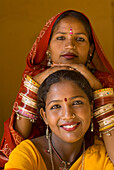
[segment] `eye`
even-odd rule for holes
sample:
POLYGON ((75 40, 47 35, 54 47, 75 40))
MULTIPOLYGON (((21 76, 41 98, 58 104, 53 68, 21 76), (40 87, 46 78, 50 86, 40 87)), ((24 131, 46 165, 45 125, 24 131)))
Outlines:
POLYGON ((59 40, 64 40, 66 38, 64 36, 60 36, 55 39, 59 40))
POLYGON ((50 110, 57 109, 61 108, 61 106, 57 104, 58 105, 53 105, 50 109, 50 110))
POLYGON ((81 37, 77 37, 76 39, 77 41, 81 41, 81 42, 85 41, 85 39, 81 37))
POLYGON ((83 104, 83 102, 79 100, 75 100, 77 101, 73 101, 72 105, 79 105, 83 104))

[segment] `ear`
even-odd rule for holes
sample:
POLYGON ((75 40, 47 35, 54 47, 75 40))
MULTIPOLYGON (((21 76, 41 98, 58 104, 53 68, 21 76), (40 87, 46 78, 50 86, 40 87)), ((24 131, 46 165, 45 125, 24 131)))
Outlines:
POLYGON ((40 110, 40 114, 44 121, 47 126, 48 124, 46 113, 42 107, 40 110))

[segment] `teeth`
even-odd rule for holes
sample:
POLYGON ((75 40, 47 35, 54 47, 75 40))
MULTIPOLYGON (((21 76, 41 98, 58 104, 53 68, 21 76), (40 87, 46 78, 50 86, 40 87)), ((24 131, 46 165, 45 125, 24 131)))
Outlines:
POLYGON ((75 125, 70 125, 62 126, 65 128, 72 128, 76 126, 78 124, 73 124, 75 125))

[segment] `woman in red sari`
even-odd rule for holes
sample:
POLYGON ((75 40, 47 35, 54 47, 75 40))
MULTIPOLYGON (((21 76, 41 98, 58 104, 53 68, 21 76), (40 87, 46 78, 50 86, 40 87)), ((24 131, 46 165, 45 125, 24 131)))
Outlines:
MULTIPOLYGON (((40 84, 48 75, 57 70, 66 68, 67 65, 70 68, 74 68, 81 72, 86 78, 89 82, 93 90, 110 87, 113 88, 114 86, 114 71, 111 66, 107 60, 90 23, 86 16, 81 13, 75 11, 66 11, 58 14, 50 19, 46 24, 41 31, 34 44, 30 52, 27 57, 26 63, 26 67, 24 72, 21 86, 15 102, 13 107, 13 111, 11 117, 4 124, 4 135, 1 143, 0 150, 0 167, 2 168, 8 160, 9 155, 14 148, 23 140, 27 138, 31 139, 34 137, 43 135, 45 132, 45 126, 43 122, 38 115, 33 119, 36 120, 37 118, 37 122, 33 124, 30 120, 30 115, 26 120, 27 115, 23 115, 22 111, 25 106, 23 101, 23 94, 36 100, 36 96, 31 93, 27 94, 27 88, 25 88, 25 84, 27 75, 32 76, 33 80, 28 76, 28 81, 33 81, 34 84, 36 80, 40 84)), ((32 115, 35 115, 37 109, 34 107, 27 106, 26 109, 31 111, 32 115)))

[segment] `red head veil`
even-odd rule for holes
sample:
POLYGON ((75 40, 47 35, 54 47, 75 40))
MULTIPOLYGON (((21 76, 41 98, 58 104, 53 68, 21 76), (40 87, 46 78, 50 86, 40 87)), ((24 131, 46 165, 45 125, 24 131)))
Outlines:
MULTIPOLYGON (((30 52, 27 57, 26 64, 26 68, 23 74, 24 74, 24 78, 27 74, 34 76, 32 75, 37 75, 35 74, 39 73, 39 69, 41 68, 41 63, 46 57, 46 51, 48 47, 48 43, 50 38, 52 28, 54 24, 57 19, 62 13, 67 12, 65 11, 63 12, 58 14, 50 19, 45 25, 41 31, 34 44, 30 52)), ((95 46, 95 51, 93 59, 93 61, 92 61, 96 69, 99 70, 106 72, 108 72, 113 75, 114 75, 114 71, 106 58, 102 48, 99 43, 94 31, 91 25, 90 23, 92 34, 95 46)), ((83 15, 88 19, 84 14, 81 15, 83 15)))

